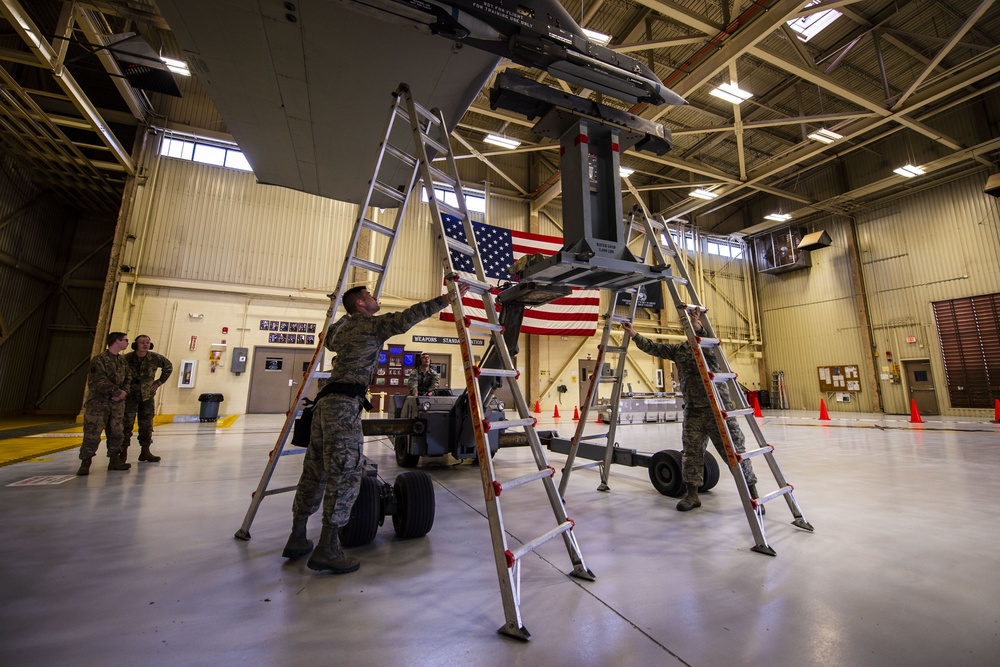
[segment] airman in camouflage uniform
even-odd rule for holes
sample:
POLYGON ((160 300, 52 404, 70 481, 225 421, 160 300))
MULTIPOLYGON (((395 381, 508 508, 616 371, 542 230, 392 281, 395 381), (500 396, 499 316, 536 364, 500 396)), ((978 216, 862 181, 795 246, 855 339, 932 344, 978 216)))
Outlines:
MULTIPOLYGON (((359 561, 344 555, 338 532, 348 521, 361 484, 363 435, 361 419, 362 407, 371 408, 365 396, 384 344, 392 336, 404 333, 416 324, 446 307, 449 301, 443 296, 416 304, 400 312, 374 317, 381 307, 366 287, 354 287, 343 294, 343 304, 348 314, 330 327, 324 345, 338 356, 330 380, 318 396, 314 406, 310 440, 293 504, 293 529, 283 553, 285 558, 294 558, 313 551, 307 565, 311 569, 341 574, 358 570, 359 561), (307 518, 318 508, 320 491, 324 486, 322 535, 314 551, 306 535, 307 518)), ((468 290, 464 284, 460 289, 463 296, 468 290)))
MULTIPOLYGON (((622 327, 640 350, 654 356, 670 360, 677 366, 684 403, 682 474, 686 487, 686 495, 677 505, 678 511, 688 511, 701 505, 697 490, 704 483, 704 451, 710 438, 723 460, 728 461, 723 443, 695 357, 687 341, 678 344, 656 343, 637 333, 630 322, 625 322, 622 327)), ((735 450, 739 452, 745 452, 744 437, 735 418, 729 418, 727 422, 735 450)), ((756 477, 750 461, 744 460, 741 465, 752 495, 756 497, 756 477)), ((719 395, 724 405, 731 405, 731 400, 728 390, 725 386, 719 386, 719 395)), ((692 323, 696 332, 700 332, 702 328, 699 316, 692 313, 692 323)), ((711 370, 716 371, 714 359, 706 354, 706 360, 711 370)))
POLYGON ((153 346, 149 336, 139 335, 132 344, 133 351, 123 355, 132 375, 132 382, 125 404, 123 431, 122 459, 126 461, 134 424, 138 415, 138 439, 141 449, 138 461, 149 462, 158 462, 162 459, 150 451, 152 441, 155 406, 154 399, 157 391, 171 376, 173 369, 171 362, 164 356, 151 350, 153 346), (158 368, 161 373, 156 377, 158 368))
POLYGON ((407 381, 408 390, 409 395, 414 396, 427 396, 434 395, 435 390, 440 386, 440 377, 439 373, 430 367, 430 355, 426 353, 422 353, 419 359, 419 366, 411 372, 407 381))
POLYGON ((111 332, 107 338, 107 349, 91 360, 88 374, 87 397, 84 407, 84 436, 79 455, 82 463, 76 475, 88 475, 92 460, 100 444, 102 431, 106 432, 109 462, 108 470, 125 471, 131 467, 122 456, 124 402, 131 379, 129 367, 119 353, 128 345, 127 335, 122 332, 111 332))

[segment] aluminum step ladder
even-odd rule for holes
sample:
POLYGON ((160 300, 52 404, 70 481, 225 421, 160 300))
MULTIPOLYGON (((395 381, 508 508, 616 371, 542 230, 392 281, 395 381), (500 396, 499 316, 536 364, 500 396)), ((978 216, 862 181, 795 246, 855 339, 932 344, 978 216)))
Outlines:
POLYGON ((586 566, 574 533, 574 522, 567 516, 565 507, 553 481, 554 469, 549 465, 526 400, 517 382, 519 372, 515 367, 504 337, 504 327, 499 320, 494 293, 477 247, 474 228, 469 215, 443 115, 437 110, 429 111, 415 102, 407 88, 401 89, 416 145, 416 157, 433 220, 437 222, 447 288, 458 335, 494 555, 506 622, 497 632, 521 640, 531 638, 520 617, 521 564, 524 557, 556 537, 562 537, 572 565, 571 576, 593 581, 596 577, 586 566), (522 428, 533 457, 535 470, 513 479, 499 481, 490 453, 486 435, 492 426, 484 416, 484 407, 497 381, 507 381, 519 418, 502 421, 503 429, 522 428), (519 546, 510 544, 501 509, 500 495, 528 483, 541 483, 554 516, 552 527, 519 546), (482 297, 486 322, 469 317, 459 291, 461 283, 468 285, 470 293, 482 297), (482 359, 492 358, 500 363, 476 364, 471 339, 473 332, 488 335, 492 343, 482 359), (453 239, 445 232, 446 217, 460 221, 466 241, 453 239), (454 191, 457 205, 453 206, 438 199, 434 193, 435 187, 454 191), (431 153, 443 157, 445 169, 436 168, 431 161, 431 153), (474 275, 460 275, 457 266, 468 267, 471 261, 474 275))
MULTIPOLYGON (((607 311, 602 317, 604 324, 601 341, 598 347, 595 370, 591 374, 586 395, 560 480, 559 493, 564 498, 571 471, 599 467, 600 475, 599 491, 610 491, 608 483, 619 421, 619 410, 630 339, 622 334, 620 342, 615 342, 612 337, 613 325, 633 320, 638 306, 638 287, 632 287, 611 293, 607 311), (611 385, 610 405, 610 417, 607 421, 608 431, 583 435, 590 413, 598 399, 601 386, 611 385), (599 446, 602 440, 606 445, 604 459, 577 464, 576 459, 580 444, 585 441, 592 441, 599 446), (611 375, 604 375, 605 359, 609 359, 608 366, 615 366, 611 375), (626 295, 630 297, 628 305, 623 306, 626 295)), ((650 239, 642 231, 634 212, 630 217, 625 231, 626 247, 642 235, 642 250, 636 257, 645 259, 650 251, 650 239)), ((668 271, 664 279, 672 279, 668 271)), ((659 289, 659 282, 651 283, 659 289)))
POLYGON ((355 285, 370 285, 373 276, 376 286, 371 292, 377 300, 383 289, 386 272, 392 256, 411 193, 419 181, 419 166, 416 159, 401 150, 389 140, 411 137, 403 96, 396 94, 393 99, 371 178, 359 207, 355 225, 335 292, 329 295, 331 299, 312 359, 274 446, 269 453, 268 460, 243 521, 234 537, 244 540, 251 539, 250 528, 264 497, 296 490, 295 486, 268 489, 268 486, 281 457, 304 453, 306 449, 294 448, 286 451, 286 446, 307 389, 321 372, 325 351, 324 344, 330 325, 334 322, 343 293, 355 285), (396 211, 389 226, 367 218, 372 209, 382 204, 394 205, 396 211))
MULTIPOLYGON (((792 487, 785 478, 774 455, 774 446, 767 443, 744 392, 737 381, 737 374, 733 372, 707 315, 707 310, 700 301, 682 260, 673 264, 678 280, 664 280, 665 284, 677 309, 689 343, 698 365, 700 373, 724 446, 727 462, 736 482, 737 487, 755 542, 751 550, 775 557, 776 553, 767 542, 764 532, 764 505, 783 496, 793 517, 792 525, 810 532, 815 529, 804 517, 794 496, 792 487), (762 457, 767 463, 776 483, 777 489, 754 499, 740 462, 762 457), (758 446, 741 453, 736 452, 728 419, 744 417, 749 430, 758 446), (703 326, 700 334, 694 331, 691 319, 693 313, 699 314, 703 326), (729 396, 728 405, 723 399, 723 393, 729 396)), ((666 254, 679 258, 676 243, 662 217, 654 220, 644 208, 640 220, 647 236, 652 239, 651 247, 656 262, 664 263, 666 254), (662 237, 668 248, 662 248, 659 242, 662 237)))

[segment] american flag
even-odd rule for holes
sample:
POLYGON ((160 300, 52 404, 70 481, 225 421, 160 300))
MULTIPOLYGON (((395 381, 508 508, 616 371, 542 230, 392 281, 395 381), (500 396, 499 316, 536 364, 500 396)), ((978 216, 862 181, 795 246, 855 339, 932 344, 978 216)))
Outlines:
MULTIPOLYGON (((555 255, 563 246, 563 239, 557 237, 514 231, 480 223, 472 222, 477 245, 489 283, 494 286, 502 282, 516 282, 507 269, 525 254, 539 253, 546 256, 555 255)), ((599 316, 600 297, 599 290, 574 288, 573 294, 545 305, 526 309, 521 333, 541 335, 590 336, 595 333, 599 316)), ((486 321, 486 314, 480 296, 469 294, 463 300, 466 314, 475 320, 486 321)), ((461 275, 475 280, 475 269, 471 258, 451 250, 452 264, 461 275)), ((467 243, 462 222, 453 216, 443 215, 445 232, 451 238, 467 243)), ((440 316, 442 320, 454 321, 450 310, 444 310, 440 316)))

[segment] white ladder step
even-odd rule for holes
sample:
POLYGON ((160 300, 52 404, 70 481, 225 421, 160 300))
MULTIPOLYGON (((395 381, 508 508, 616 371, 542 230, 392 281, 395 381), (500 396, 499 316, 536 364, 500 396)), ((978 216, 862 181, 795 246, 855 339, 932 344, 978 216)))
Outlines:
POLYGON ((763 447, 746 451, 742 453, 738 453, 738 459, 747 459, 773 452, 775 448, 771 445, 767 445, 763 447))
POLYGON ((424 143, 435 150, 438 154, 446 154, 450 152, 450 148, 433 138, 425 134, 421 134, 421 138, 424 143))
POLYGON ((362 218, 362 227, 369 230, 383 235, 389 237, 393 237, 396 233, 394 229, 387 227, 366 218, 362 218))
POLYGON ((417 163, 417 159, 392 144, 385 144, 385 152, 389 154, 401 162, 410 167, 414 167, 417 163))
MULTIPOLYGON (((537 425, 537 419, 533 418, 525 418, 527 419, 506 420, 502 422, 498 422, 498 424, 502 424, 503 428, 528 427, 528 426, 533 427, 537 425)), ((489 423, 488 421, 484 420, 484 425, 489 423)))
POLYGON ((697 344, 705 348, 717 347, 721 344, 721 340, 718 338, 713 338, 697 336, 695 338, 697 344))
POLYGON ((356 258, 352 258, 349 263, 353 266, 358 266, 376 274, 382 274, 385 270, 384 266, 369 261, 356 258))
POLYGON ((404 202, 406 198, 406 193, 401 192, 395 188, 385 184, 376 180, 373 185, 374 189, 380 193, 392 199, 394 199, 400 203, 404 202))
POLYGON ((494 492, 498 497, 505 490, 511 489, 524 484, 544 478, 554 476, 555 470, 550 465, 544 469, 539 470, 507 481, 502 483, 497 481, 494 485, 494 492))
POLYGON ((516 550, 508 552, 508 566, 512 567, 515 562, 538 547, 543 545, 555 537, 573 529, 573 521, 567 520, 549 531, 522 546, 516 550))
POLYGON ((723 383, 729 380, 737 379, 737 373, 733 372, 713 372, 709 371, 709 377, 716 383, 723 383))
POLYGON ((727 419, 733 417, 748 415, 753 415, 755 409, 751 408, 744 408, 746 409, 724 410, 721 411, 723 416, 727 419))
POLYGON ((519 378, 520 372, 515 369, 492 369, 482 368, 477 365, 473 369, 474 377, 504 377, 519 378))
POLYGON ((770 501, 790 493, 794 490, 791 485, 787 485, 763 496, 756 499, 756 504, 763 504, 770 501))
POLYGON ((454 189, 458 182, 454 177, 428 164, 428 167, 435 185, 442 184, 447 186, 454 189))
POLYGON ((572 466, 571 470, 575 471, 597 467, 603 464, 603 460, 595 460, 584 463, 572 466))
POLYGON ((466 316, 464 323, 467 328, 487 332, 502 332, 504 327, 502 325, 478 320, 474 320, 470 317, 466 316))
POLYGON ((436 204, 440 212, 451 216, 460 220, 464 220, 466 216, 465 212, 459 208, 453 206, 439 199, 435 199, 436 204))

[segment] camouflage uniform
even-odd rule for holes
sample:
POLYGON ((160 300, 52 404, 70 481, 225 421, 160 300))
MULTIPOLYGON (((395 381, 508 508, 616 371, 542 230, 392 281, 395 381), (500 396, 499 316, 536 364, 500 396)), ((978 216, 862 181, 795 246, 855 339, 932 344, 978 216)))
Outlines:
POLYGON ((168 380, 173 370, 172 364, 165 356, 149 350, 143 358, 134 352, 130 352, 123 355, 132 376, 129 393, 124 402, 123 442, 125 449, 129 447, 135 421, 138 415, 138 441, 141 446, 148 447, 152 444, 153 426, 153 418, 155 413, 154 394, 152 386, 154 382, 161 386, 168 380), (160 377, 155 377, 157 369, 160 369, 160 377))
POLYGON ((121 356, 112 354, 106 350, 92 359, 89 366, 87 400, 84 406, 84 436, 79 455, 80 460, 89 460, 95 455, 100 444, 102 431, 106 431, 108 458, 115 458, 123 444, 123 429, 124 401, 115 402, 110 399, 130 386, 131 377, 128 365, 121 356))
MULTIPOLYGON (((323 498, 323 526, 338 530, 348 523, 351 510, 360 490, 363 436, 361 414, 364 397, 334 393, 319 397, 314 407, 310 439, 293 503, 293 516, 314 514, 323 498)), ((347 315, 331 325, 327 332, 325 346, 337 355, 337 361, 331 373, 330 382, 356 386, 362 393, 369 386, 384 342, 394 335, 402 334, 421 321, 445 308, 449 304, 444 296, 413 305, 402 312, 373 316, 358 313, 347 315)))
POLYGON ((425 372, 418 367, 411 372, 407 381, 407 385, 409 390, 409 395, 417 396, 430 395, 439 387, 440 381, 440 376, 434 369, 428 368, 425 372))
MULTIPOLYGON (((698 488, 703 484, 704 464, 704 452, 707 445, 706 439, 711 439, 720 455, 724 464, 728 465, 728 460, 719 430, 700 373, 694 354, 687 342, 677 344, 655 343, 637 333, 632 339, 640 350, 654 356, 670 360, 676 364, 685 403, 682 435, 683 449, 683 478, 687 486, 698 488)), ((735 418, 727 419, 735 451, 745 452, 744 437, 735 418)), ((756 477, 749 459, 741 462, 747 484, 756 484, 756 477)), ((719 386, 719 395, 724 405, 732 405, 727 386, 719 386)), ((710 369, 716 371, 714 360, 706 356, 710 369)))

